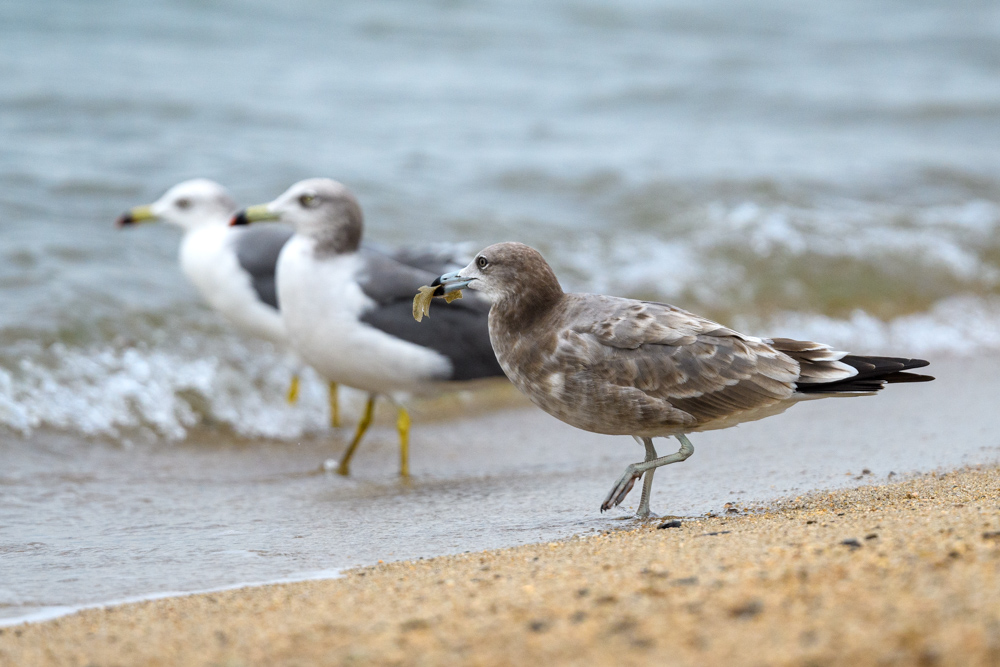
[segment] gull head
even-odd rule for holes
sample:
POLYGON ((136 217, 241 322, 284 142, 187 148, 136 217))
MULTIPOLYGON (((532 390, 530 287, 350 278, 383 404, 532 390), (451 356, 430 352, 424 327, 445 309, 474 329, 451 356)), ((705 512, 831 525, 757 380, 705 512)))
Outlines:
POLYGON ((524 244, 515 242, 506 242, 492 245, 480 251, 468 265, 459 271, 442 275, 431 284, 440 287, 434 294, 445 294, 467 288, 482 292, 487 299, 496 306, 507 307, 521 307, 543 305, 562 296, 563 292, 552 269, 538 251, 524 244))
POLYGON ((238 208, 234 200, 222 185, 207 179, 193 179, 175 185, 156 201, 148 205, 135 207, 121 215, 117 221, 118 226, 123 227, 143 222, 158 220, 176 225, 187 231, 210 226, 225 226, 238 208))
POLYGON ((356 251, 360 243, 363 226, 363 216, 359 203, 351 191, 341 183, 325 178, 314 178, 301 181, 293 185, 281 195, 269 203, 248 207, 232 218, 231 225, 242 225, 264 220, 279 220, 293 225, 297 234, 315 239, 317 251, 340 253, 356 251))

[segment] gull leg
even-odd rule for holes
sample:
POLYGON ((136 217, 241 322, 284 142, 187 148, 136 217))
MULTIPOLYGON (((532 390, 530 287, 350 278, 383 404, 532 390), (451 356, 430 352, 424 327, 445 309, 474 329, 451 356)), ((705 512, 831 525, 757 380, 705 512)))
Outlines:
POLYGON ((287 402, 292 405, 296 403, 299 397, 300 379, 298 373, 293 373, 287 395, 287 402))
POLYGON ((400 406, 398 414, 397 425, 400 441, 400 476, 404 478, 409 478, 409 434, 411 423, 410 417, 405 407, 400 406))
MULTIPOLYGON (((681 448, 676 453, 635 464, 630 464, 619 478, 601 506, 602 512, 620 504, 628 494, 635 482, 647 471, 651 471, 661 466, 683 461, 690 457, 694 451, 693 446, 684 433, 675 436, 681 444, 681 448)), ((651 485, 651 480, 647 483, 651 485)))
POLYGON ((349 465, 356 449, 372 421, 376 397, 376 393, 371 393, 368 398, 363 415, 358 425, 354 438, 343 456, 337 468, 337 473, 345 476, 349 474, 349 465))
MULTIPOLYGON (((643 477, 643 484, 641 500, 637 511, 636 516, 640 518, 646 518, 650 516, 649 503, 651 494, 651 490, 655 468, 647 471, 643 477)), ((646 450, 646 456, 644 462, 654 461, 658 456, 651 438, 647 437, 640 439, 646 450)))
POLYGON ((338 395, 338 384, 335 382, 329 382, 329 395, 330 417, 330 425, 334 428, 338 428, 341 426, 339 406, 338 395))

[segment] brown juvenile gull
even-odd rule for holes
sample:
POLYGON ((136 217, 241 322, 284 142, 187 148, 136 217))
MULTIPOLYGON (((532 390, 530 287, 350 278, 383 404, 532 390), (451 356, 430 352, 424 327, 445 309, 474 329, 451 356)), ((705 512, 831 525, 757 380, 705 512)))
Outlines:
POLYGON ((934 378, 902 371, 929 365, 925 360, 848 355, 821 343, 745 335, 671 305, 602 295, 564 293, 552 269, 537 250, 519 243, 499 243, 482 250, 465 269, 441 276, 435 283, 441 295, 465 288, 481 291, 491 302, 489 329, 492 346, 507 377, 540 408, 568 424, 589 431, 612 435, 632 435, 647 450, 644 462, 628 465, 601 506, 602 512, 622 502, 638 478, 645 476, 637 517, 647 517, 653 474, 657 467, 685 460, 695 451, 686 434, 728 427, 780 413, 801 399, 840 395, 869 395, 890 383, 928 381, 934 378), (651 438, 675 436, 681 444, 679 452, 658 458, 651 438))

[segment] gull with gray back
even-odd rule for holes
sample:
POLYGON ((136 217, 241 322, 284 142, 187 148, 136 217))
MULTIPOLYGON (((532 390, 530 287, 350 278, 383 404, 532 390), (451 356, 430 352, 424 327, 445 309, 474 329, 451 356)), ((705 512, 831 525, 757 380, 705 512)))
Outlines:
POLYGON ((177 184, 150 205, 133 208, 118 218, 118 224, 123 227, 149 221, 163 221, 181 228, 184 232, 179 251, 180 268, 209 305, 219 312, 241 332, 285 346, 286 338, 274 292, 274 266, 281 249, 292 233, 290 229, 273 227, 250 230, 233 230, 227 225, 238 206, 223 186, 207 179, 194 179, 177 184))
MULTIPOLYGON (((398 394, 445 388, 448 383, 503 375, 490 344, 487 320, 490 305, 478 297, 457 301, 439 308, 427 327, 419 325, 412 318, 412 298, 418 288, 431 282, 437 274, 405 263, 382 252, 362 246, 363 214, 356 198, 347 187, 331 179, 317 178, 298 182, 272 202, 247 208, 233 219, 235 226, 263 220, 279 220, 292 224, 296 232, 281 252, 276 269, 277 291, 283 322, 295 351, 323 377, 368 392, 369 398, 354 438, 335 468, 341 474, 348 475, 351 458, 372 420, 376 396, 383 395, 397 400, 401 476, 409 475, 408 448, 410 417, 398 394)), ((410 252, 401 256, 411 258, 422 254, 410 252)))
MULTIPOLYGON (((250 229, 233 229, 228 225, 239 206, 222 185, 207 179, 193 179, 175 185, 152 204, 132 208, 118 218, 118 226, 127 227, 144 222, 163 221, 181 228, 184 232, 179 251, 180 268, 209 305, 218 312, 241 333, 269 341, 279 349, 292 354, 279 310, 274 275, 278 255, 292 234, 290 228, 273 226, 250 229)), ((339 426, 339 409, 336 384, 329 385, 330 425, 339 426)), ((294 372, 287 397, 290 403, 296 402, 299 392, 299 376, 294 372)))
POLYGON ((636 481, 645 475, 637 516, 648 516, 653 473, 657 467, 685 460, 695 451, 686 434, 728 427, 781 413, 801 400, 840 395, 868 395, 880 391, 886 384, 929 381, 932 377, 904 372, 928 365, 925 360, 851 355, 817 342, 749 336, 667 304, 600 295, 564 293, 552 269, 537 250, 519 243, 499 243, 482 250, 466 268, 438 278, 438 296, 466 288, 481 292, 492 304, 489 317, 490 338, 498 359, 509 379, 539 407, 566 423, 588 431, 613 435, 631 435, 646 449, 645 461, 627 466, 600 507, 602 512, 622 502, 636 481), (658 457, 651 438, 673 436, 682 444, 678 452, 658 457))
MULTIPOLYGON (((152 204, 132 208, 117 219, 119 227, 129 227, 145 222, 162 221, 179 227, 184 232, 179 251, 179 261, 182 271, 208 304, 243 334, 266 340, 294 357, 280 313, 275 277, 275 268, 282 249, 294 232, 287 226, 230 227, 230 222, 240 207, 222 185, 207 179, 193 179, 175 185, 152 204)), ((398 260, 437 273, 459 267, 468 261, 468 256, 455 246, 439 245, 404 249, 398 260)), ((335 427, 340 427, 337 383, 329 383, 330 424, 335 427)), ((295 373, 287 395, 289 403, 296 402, 299 392, 299 375, 295 373)))

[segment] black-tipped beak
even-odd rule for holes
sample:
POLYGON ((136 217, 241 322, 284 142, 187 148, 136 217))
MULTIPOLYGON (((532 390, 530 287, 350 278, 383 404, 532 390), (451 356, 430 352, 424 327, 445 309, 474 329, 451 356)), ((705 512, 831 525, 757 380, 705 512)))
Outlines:
POLYGON ((444 274, 434 280, 430 285, 438 288, 432 293, 436 296, 440 296, 464 289, 470 284, 472 280, 463 278, 459 275, 460 271, 457 271, 446 274, 444 274))
POLYGON ((156 216, 149 205, 145 205, 132 208, 117 218, 116 222, 116 226, 120 228, 134 225, 138 223, 156 220, 156 216))
POLYGON ((238 212, 230 221, 230 226, 236 226, 247 225, 255 222, 280 220, 280 215, 269 211, 269 204, 261 204, 247 207, 238 212))

